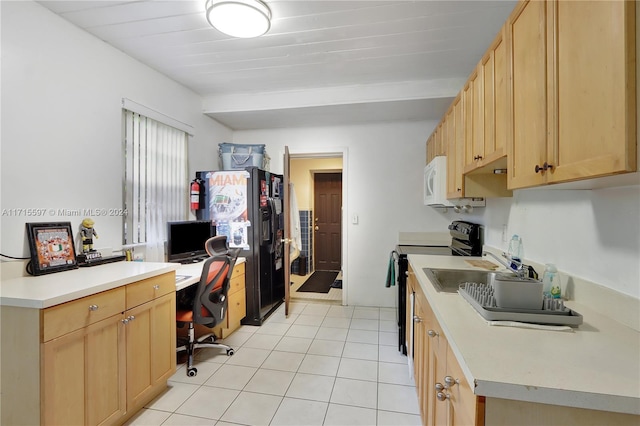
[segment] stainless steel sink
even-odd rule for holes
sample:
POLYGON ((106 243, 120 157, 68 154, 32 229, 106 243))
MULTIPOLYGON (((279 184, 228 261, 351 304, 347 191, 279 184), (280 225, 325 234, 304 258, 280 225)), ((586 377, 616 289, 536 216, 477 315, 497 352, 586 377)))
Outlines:
POLYGON ((423 268, 423 270, 432 283, 437 292, 456 293, 461 283, 469 282, 482 283, 486 284, 491 282, 494 278, 497 272, 493 271, 473 270, 435 269, 431 268, 423 268))

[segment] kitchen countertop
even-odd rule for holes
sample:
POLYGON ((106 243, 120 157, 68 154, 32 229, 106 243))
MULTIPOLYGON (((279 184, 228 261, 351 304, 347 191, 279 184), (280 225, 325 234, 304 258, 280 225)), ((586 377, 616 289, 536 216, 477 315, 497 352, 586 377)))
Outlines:
POLYGON ((179 268, 181 264, 169 263, 139 262, 123 262, 118 262, 88 267, 82 267, 77 269, 38 276, 25 276, 1 281, 0 286, 0 306, 9 306, 42 309, 101 292, 144 279, 174 271, 179 268))
POLYGON ((640 333, 585 306, 568 301, 567 306, 583 315, 583 324, 569 332, 492 326, 464 299, 458 293, 437 293, 422 268, 477 269, 466 263, 464 259, 479 259, 447 256, 409 255, 408 259, 425 294, 469 383, 475 383, 474 394, 483 396, 633 414, 640 415, 640 333))
MULTIPOLYGON (((176 276, 181 276, 184 278, 176 283, 176 290, 178 291, 195 284, 200 281, 200 278, 203 266, 203 262, 199 262, 197 263, 193 263, 182 265, 176 270, 176 276)), ((242 257, 237 257, 235 265, 238 265, 246 262, 246 258, 242 257)))
MULTIPOLYGON (((179 275, 187 277, 176 284, 176 290, 180 290, 199 281, 204 262, 191 263, 184 265, 177 263, 131 262, 122 261, 89 267, 82 267, 73 270, 37 276, 22 276, 0 282, 0 306, 9 306, 42 309, 115 288, 151 277, 174 271, 179 275)), ((236 265, 245 262, 245 258, 237 257, 236 265)))

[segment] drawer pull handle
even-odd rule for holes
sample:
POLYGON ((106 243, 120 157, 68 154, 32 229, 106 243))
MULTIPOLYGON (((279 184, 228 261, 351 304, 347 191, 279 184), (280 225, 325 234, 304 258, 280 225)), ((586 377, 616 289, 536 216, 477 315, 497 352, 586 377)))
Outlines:
POLYGON ((135 318, 136 317, 132 315, 126 318, 130 321, 133 321, 135 318))
POLYGON ((160 288, 160 286, 156 284, 157 285, 153 285, 153 289, 155 290, 159 290, 160 288))
POLYGON ((413 320, 415 323, 419 323, 422 322, 422 318, 418 316, 414 316, 413 319, 413 320))
POLYGON ((433 330, 428 330, 427 334, 431 337, 435 337, 439 335, 438 332, 437 332, 433 330))
POLYGON ((440 401, 445 401, 448 399, 450 399, 450 394, 446 394, 443 392, 438 392, 436 396, 439 402, 440 401))
POLYGON ((130 319, 126 318, 120 321, 122 322, 122 323, 126 325, 127 323, 128 325, 129 320, 130 319))
POLYGON ((89 306, 89 311, 95 311, 99 309, 98 305, 93 304, 89 306))
POLYGON ((435 385, 435 389, 438 393, 439 392, 445 389, 445 386, 440 383, 436 383, 435 385))

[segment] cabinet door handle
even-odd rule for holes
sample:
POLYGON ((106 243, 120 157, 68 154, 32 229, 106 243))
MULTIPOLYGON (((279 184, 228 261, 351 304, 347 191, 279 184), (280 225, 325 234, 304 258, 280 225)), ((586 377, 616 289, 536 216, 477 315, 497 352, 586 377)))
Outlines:
POLYGON ((153 285, 153 289, 155 290, 159 290, 160 288, 160 286, 156 284, 157 285, 153 285))
POLYGON ((93 304, 89 306, 89 311, 95 311, 99 309, 98 305, 93 304))
POLYGON ((459 379, 455 379, 451 376, 445 376, 444 380, 446 389, 447 388, 450 388, 460 383, 459 379))
POLYGON ((542 166, 536 165, 534 169, 536 173, 543 172, 553 168, 554 167, 553 165, 546 162, 544 162, 544 164, 542 166))
POLYGON ((129 321, 133 321, 135 318, 136 317, 132 315, 127 318, 129 321))
POLYGON ((435 389, 438 393, 439 392, 445 389, 445 386, 440 383, 436 383, 435 385, 435 389))
POLYGON ((122 322, 122 323, 126 325, 127 323, 128 325, 129 320, 130 319, 126 318, 120 321, 122 322))
POLYGON ((414 315, 413 320, 415 323, 419 323, 423 321, 422 318, 419 317, 419 316, 415 316, 414 315))
POLYGON ((439 335, 438 332, 437 332, 433 330, 428 330, 427 333, 430 337, 435 337, 439 335))

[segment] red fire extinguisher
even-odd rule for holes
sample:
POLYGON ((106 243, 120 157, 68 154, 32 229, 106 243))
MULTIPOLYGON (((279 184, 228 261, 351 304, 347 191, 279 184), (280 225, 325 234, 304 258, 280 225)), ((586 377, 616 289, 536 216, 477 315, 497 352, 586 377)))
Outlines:
POLYGON ((200 192, 203 181, 197 177, 191 182, 190 187, 190 206, 192 210, 196 210, 200 209, 200 192))

